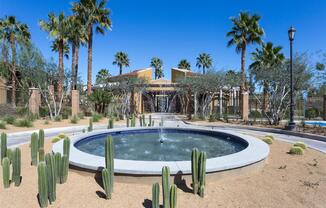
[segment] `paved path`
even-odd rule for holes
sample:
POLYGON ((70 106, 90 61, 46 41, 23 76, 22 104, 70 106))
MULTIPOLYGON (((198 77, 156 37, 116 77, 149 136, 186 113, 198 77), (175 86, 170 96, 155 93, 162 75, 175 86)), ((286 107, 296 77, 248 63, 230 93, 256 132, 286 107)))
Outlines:
MULTIPOLYGON (((258 136, 273 135, 276 139, 287 142, 294 143, 300 141, 306 143, 310 147, 319 151, 326 153, 326 142, 317 141, 307 138, 288 135, 283 134, 271 133, 259 131, 244 129, 240 129, 235 126, 233 127, 229 125, 223 126, 213 126, 215 127, 210 126, 200 125, 206 128, 222 129, 229 130, 239 133, 245 134, 249 134, 253 136, 258 136)), ((164 126, 170 127, 187 126, 195 124, 187 124, 183 122, 181 117, 169 114, 152 114, 152 117, 155 121, 155 125, 157 126, 163 116, 164 122, 164 126)), ((60 133, 64 133, 67 135, 74 135, 82 133, 83 129, 87 129, 87 126, 76 126, 72 127, 67 127, 57 128, 45 129, 45 138, 52 138, 60 133)), ((24 131, 26 132, 8 133, 8 146, 11 147, 16 146, 30 142, 30 136, 34 131, 24 131)), ((99 130, 106 129, 106 125, 94 125, 94 131, 99 130)), ((116 125, 116 127, 123 127, 126 125, 116 125)))

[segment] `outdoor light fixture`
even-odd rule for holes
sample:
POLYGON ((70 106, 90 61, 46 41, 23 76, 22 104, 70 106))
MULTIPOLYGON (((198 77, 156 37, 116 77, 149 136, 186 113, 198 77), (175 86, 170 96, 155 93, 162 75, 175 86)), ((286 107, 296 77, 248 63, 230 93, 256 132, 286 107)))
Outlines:
POLYGON ((290 42, 290 120, 288 126, 288 130, 294 130, 296 125, 294 121, 294 106, 293 93, 294 89, 293 82, 293 43, 295 35, 296 30, 295 29, 292 25, 288 31, 288 35, 290 42))

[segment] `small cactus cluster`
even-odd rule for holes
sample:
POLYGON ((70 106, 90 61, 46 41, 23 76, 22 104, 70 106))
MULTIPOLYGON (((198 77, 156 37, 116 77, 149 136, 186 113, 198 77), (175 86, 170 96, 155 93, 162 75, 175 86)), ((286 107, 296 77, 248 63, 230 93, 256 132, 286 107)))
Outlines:
POLYGON ((204 194, 206 182, 206 162, 207 156, 206 152, 198 152, 200 151, 196 148, 195 147, 192 151, 191 161, 192 175, 192 182, 193 192, 194 194, 198 194, 202 197, 204 197, 204 194))
POLYGON ((134 114, 132 114, 130 121, 130 125, 131 127, 135 127, 136 125, 136 119, 134 114))
POLYGON ((114 145, 112 136, 108 136, 105 142, 105 167, 102 171, 102 179, 104 188, 106 195, 106 199, 110 199, 112 195, 113 191, 114 173, 114 145))
POLYGON ((94 131, 93 130, 93 120, 91 117, 89 120, 88 132, 94 131))
POLYGON ((11 153, 10 158, 8 157, 4 157, 2 160, 2 166, 3 178, 3 182, 4 188, 9 188, 11 180, 13 183, 14 181, 15 186, 19 186, 21 183, 21 151, 19 148, 15 148, 11 153), (10 180, 10 165, 12 165, 12 177, 10 182, 10 180))
MULTIPOLYGON (((165 166, 162 169, 162 175, 163 203, 163 207, 166 208, 176 208, 177 206, 177 187, 175 184, 171 185, 170 184, 170 171, 169 167, 165 166)), ((160 207, 159 202, 160 189, 158 183, 154 183, 152 187, 152 207, 154 208, 158 208, 160 207)))
POLYGON ((147 125, 145 116, 144 113, 141 117, 143 126, 146 127, 147 125))
POLYGON ((108 123, 108 129, 113 129, 114 127, 114 118, 110 117, 112 118, 109 118, 108 123))
POLYGON ((45 161, 44 141, 44 130, 42 129, 38 131, 40 132, 38 133, 34 132, 31 136, 30 149, 31 147, 31 163, 34 167, 35 166, 40 162, 45 161))

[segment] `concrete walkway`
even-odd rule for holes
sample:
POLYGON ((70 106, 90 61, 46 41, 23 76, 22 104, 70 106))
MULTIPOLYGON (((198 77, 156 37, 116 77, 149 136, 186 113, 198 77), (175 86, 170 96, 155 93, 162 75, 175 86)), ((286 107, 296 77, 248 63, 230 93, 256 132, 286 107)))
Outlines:
MULTIPOLYGON (((292 143, 299 142, 303 142, 307 144, 311 148, 315 149, 324 153, 326 153, 326 142, 318 141, 307 138, 283 134, 265 132, 241 128, 237 128, 236 126, 227 125, 223 126, 210 126, 208 123, 203 125, 199 125, 211 129, 221 129, 233 131, 237 133, 245 134, 254 136, 258 136, 273 135, 276 139, 287 142, 292 143)), ((155 126, 157 126, 163 116, 164 126, 171 127, 188 127, 192 125, 196 126, 197 125, 189 123, 187 124, 183 122, 181 117, 175 115, 167 114, 152 114, 152 117, 155 122, 155 126)), ((61 133, 68 135, 77 135, 82 133, 83 129, 87 129, 87 126, 76 126, 72 127, 66 127, 45 129, 45 138, 51 138, 61 133)), ((17 146, 22 144, 29 143, 31 134, 38 131, 24 131, 26 132, 8 133, 8 146, 11 147, 17 146)), ((105 125, 94 125, 94 131, 106 129, 108 127, 105 125)), ((115 125, 115 127, 123 127, 126 125, 115 125)))

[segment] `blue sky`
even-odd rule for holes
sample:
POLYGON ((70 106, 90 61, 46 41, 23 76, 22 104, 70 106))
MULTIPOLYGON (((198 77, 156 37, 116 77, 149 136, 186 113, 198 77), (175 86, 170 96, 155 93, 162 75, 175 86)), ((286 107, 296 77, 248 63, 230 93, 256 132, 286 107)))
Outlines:
MULTIPOLYGON (((176 66, 180 59, 185 58, 190 61, 193 70, 196 71, 195 60, 199 53, 206 52, 212 55, 215 68, 220 69, 240 69, 240 55, 235 53, 234 48, 226 48, 227 39, 226 34, 232 26, 229 18, 236 15, 241 11, 248 11, 262 16, 261 25, 265 31, 264 41, 271 41, 284 47, 284 53, 288 57, 288 43, 287 30, 292 24, 297 30, 294 51, 299 52, 309 52, 313 53, 319 50, 326 51, 326 1, 322 0, 232 0, 203 0, 199 1, 187 0, 109 0, 107 6, 111 11, 111 17, 113 24, 112 31, 108 32, 105 36, 95 35, 93 46, 93 78, 95 79, 96 72, 102 68, 106 68, 114 75, 118 73, 118 68, 112 65, 114 55, 118 50, 127 52, 131 61, 131 66, 124 71, 148 67, 152 57, 157 56, 163 60, 165 77, 169 79, 171 68, 176 66)), ((34 0, 30 1, 16 0, 0 0, 0 17, 7 15, 14 15, 21 21, 29 25, 32 36, 32 40, 43 53, 46 58, 57 58, 57 54, 51 51, 50 46, 51 42, 47 34, 39 29, 38 23, 39 19, 46 19, 49 12, 58 13, 62 11, 70 15, 70 0, 34 0)), ((80 55, 80 75, 86 81, 87 58, 86 48, 82 48, 80 55)), ((247 66, 250 61, 250 52, 255 48, 250 46, 247 55, 247 66)), ((70 67, 70 61, 66 60, 65 67, 70 67)))

